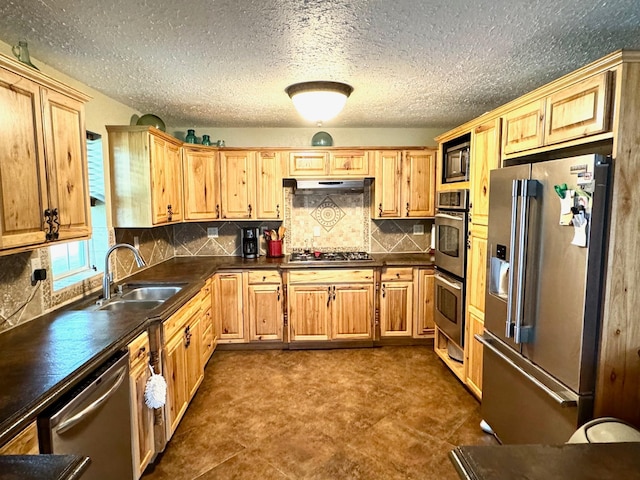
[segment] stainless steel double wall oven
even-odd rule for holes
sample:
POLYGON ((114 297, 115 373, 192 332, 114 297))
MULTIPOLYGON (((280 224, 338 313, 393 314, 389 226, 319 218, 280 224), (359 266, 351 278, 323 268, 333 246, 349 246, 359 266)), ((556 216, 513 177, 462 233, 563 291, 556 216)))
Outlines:
POLYGON ((462 348, 464 341, 464 317, 465 280, 467 249, 468 190, 454 190, 438 193, 436 206, 437 210, 435 217, 435 262, 437 271, 435 277, 435 321, 439 329, 452 341, 462 348))

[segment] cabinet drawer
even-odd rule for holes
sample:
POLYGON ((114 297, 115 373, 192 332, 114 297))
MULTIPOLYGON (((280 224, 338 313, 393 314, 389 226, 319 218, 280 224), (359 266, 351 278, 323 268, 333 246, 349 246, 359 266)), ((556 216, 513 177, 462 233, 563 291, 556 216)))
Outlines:
POLYGON ((247 275, 249 284, 266 284, 281 283, 281 274, 277 271, 273 271, 266 270, 262 271, 250 271, 247 275))
POLYGON ((194 313, 198 312, 200 308, 200 299, 198 295, 196 295, 168 319, 163 324, 164 338, 169 339, 187 323, 194 313))
POLYGON ((211 356, 215 347, 214 340, 213 330, 211 325, 209 325, 204 332, 202 338, 202 349, 201 353, 202 359, 202 365, 204 366, 207 362, 211 356))
POLYGON ((334 269, 314 269, 302 271, 291 271, 289 274, 289 283, 348 283, 364 283, 373 282, 373 269, 356 269, 352 270, 334 269))
POLYGON ((133 370, 135 366, 141 363, 148 363, 150 354, 149 339, 148 333, 145 331, 128 345, 130 370, 133 370))
POLYGON ((381 275, 381 281, 413 281, 413 271, 412 267, 403 267, 397 268, 393 267, 383 269, 381 275))

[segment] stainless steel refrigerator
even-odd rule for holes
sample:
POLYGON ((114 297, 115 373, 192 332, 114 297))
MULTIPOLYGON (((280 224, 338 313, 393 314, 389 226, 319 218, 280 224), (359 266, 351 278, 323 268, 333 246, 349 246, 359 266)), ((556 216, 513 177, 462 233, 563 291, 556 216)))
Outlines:
POLYGON ((602 305, 608 208, 609 165, 606 158, 598 155, 583 156, 512 166, 490 171, 490 185, 487 284, 484 335, 476 337, 484 346, 482 416, 503 444, 541 443, 546 444, 565 443, 577 427, 592 417, 599 327, 602 305))

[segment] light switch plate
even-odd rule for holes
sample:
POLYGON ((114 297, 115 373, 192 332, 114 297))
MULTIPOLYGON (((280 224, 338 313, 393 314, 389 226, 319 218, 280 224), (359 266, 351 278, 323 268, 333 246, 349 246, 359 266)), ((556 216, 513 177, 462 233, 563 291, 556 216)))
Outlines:
POLYGON ((313 236, 316 237, 320 237, 321 233, 321 227, 319 226, 314 226, 313 229, 313 236))
POLYGON ((207 230, 207 234, 208 238, 218 238, 218 227, 208 227, 207 230))
POLYGON ((413 234, 416 235, 424 235, 424 225, 420 224, 418 224, 413 226, 413 234))

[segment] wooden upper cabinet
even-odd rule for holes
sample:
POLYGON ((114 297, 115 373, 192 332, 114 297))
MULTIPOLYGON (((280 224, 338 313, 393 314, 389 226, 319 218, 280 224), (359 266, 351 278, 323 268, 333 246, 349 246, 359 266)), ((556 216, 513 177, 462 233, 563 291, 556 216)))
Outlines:
POLYGON ((435 215, 435 180, 436 154, 435 150, 411 150, 407 151, 375 151, 375 169, 374 200, 372 204, 372 217, 376 219, 385 218, 392 218, 431 217, 435 215))
POLYGON ((44 211, 48 208, 46 185, 46 173, 44 161, 44 149, 39 85, 11 72, 0 69, 0 138, 0 249, 40 244, 45 241, 44 211))
POLYGON ((544 129, 543 128, 545 101, 542 99, 530 103, 505 114, 503 118, 503 153, 508 154, 543 146, 544 129))
POLYGON ((350 177, 364 177, 369 176, 370 172, 368 155, 368 151, 358 150, 340 150, 336 151, 331 151, 329 155, 329 166, 328 173, 333 176, 345 178, 350 177))
POLYGON ((369 159, 367 150, 332 150, 330 151, 321 151, 289 152, 289 168, 288 175, 292 177, 299 177, 318 178, 329 177, 342 178, 355 177, 362 178, 370 175, 369 159))
POLYGON ((488 225, 489 185, 490 176, 489 171, 500 166, 500 129, 501 121, 499 118, 479 126, 472 132, 471 161, 471 203, 470 207, 472 222, 475 224, 488 225))
POLYGON ((184 220, 203 220, 220 219, 220 186, 218 156, 218 152, 210 148, 182 147, 184 189, 184 220))
POLYGON ((284 197, 282 180, 283 176, 281 160, 281 154, 278 152, 266 152, 262 151, 257 153, 256 192, 256 215, 258 219, 267 219, 282 220, 284 217, 284 197))
POLYGON ((382 218, 396 218, 401 216, 401 193, 402 155, 400 151, 375 151, 375 172, 374 195, 374 201, 372 205, 372 217, 377 219, 382 218))
POLYGON ((114 226, 119 228, 130 227, 148 227, 182 221, 182 163, 180 153, 181 142, 156 128, 147 126, 108 126, 110 158, 112 218, 114 226))
POLYGON ((6 57, 0 55, 0 255, 28 249, 49 241, 87 238, 90 234, 89 196, 84 105, 88 97, 6 57))
POLYGON ((328 152, 322 151, 316 152, 289 152, 289 176, 294 177, 312 177, 314 178, 326 176, 328 172, 327 163, 329 156, 328 152))
POLYGON ((431 217, 435 215, 435 182, 436 152, 429 150, 420 150, 416 151, 404 151, 403 168, 402 176, 403 180, 402 192, 403 196, 403 216, 408 217, 431 217))
POLYGON ((221 193, 221 219, 256 219, 255 198, 255 151, 220 151, 221 193))
POLYGON ((545 144, 551 144, 608 131, 610 120, 610 76, 610 72, 604 72, 563 89, 551 95, 546 98, 545 144))
POLYGON ((150 138, 151 164, 152 219, 154 225, 174 222, 182 220, 182 171, 179 146, 152 135, 150 138))

